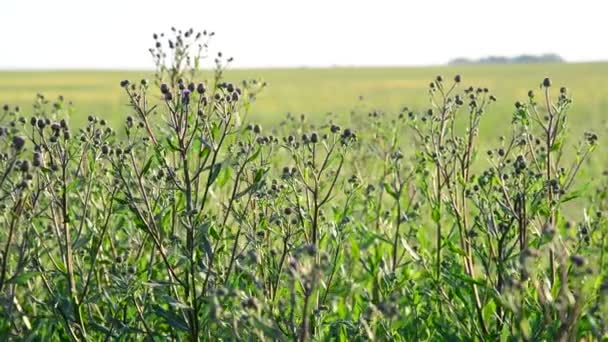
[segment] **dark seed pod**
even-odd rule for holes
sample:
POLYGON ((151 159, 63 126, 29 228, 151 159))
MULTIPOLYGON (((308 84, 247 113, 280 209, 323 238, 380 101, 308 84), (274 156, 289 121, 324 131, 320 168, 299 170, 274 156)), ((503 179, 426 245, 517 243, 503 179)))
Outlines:
POLYGON ((570 258, 573 264, 579 267, 584 265, 585 263, 585 258, 579 255, 571 255, 570 258))
POLYGON ((160 89, 162 94, 165 94, 169 93, 170 89, 169 89, 168 85, 163 83, 162 85, 161 83, 160 89))
POLYGON ((12 146, 18 151, 19 151, 24 147, 26 142, 25 138, 24 138, 20 136, 14 136, 12 140, 12 146))
POLYGON ((550 77, 549 79, 548 77, 544 79, 542 85, 546 88, 550 87, 552 83, 551 82, 550 77))
POLYGON ((23 160, 19 166, 20 171, 23 172, 28 172, 30 169, 30 165, 29 161, 25 160, 23 160))
POLYGON ((190 101, 190 94, 191 94, 190 90, 186 89, 182 91, 182 103, 186 105, 188 105, 190 101))
POLYGON ((204 94, 206 90, 205 85, 203 83, 199 83, 196 88, 196 91, 200 94, 204 94))
POLYGON ((127 80, 123 80, 120 82, 120 86, 123 88, 129 87, 127 86, 131 83, 127 80))

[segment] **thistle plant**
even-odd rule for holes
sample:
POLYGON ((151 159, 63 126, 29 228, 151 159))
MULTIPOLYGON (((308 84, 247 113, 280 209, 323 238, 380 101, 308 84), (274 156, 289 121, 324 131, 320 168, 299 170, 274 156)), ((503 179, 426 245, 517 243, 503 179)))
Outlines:
POLYGON ((598 136, 589 130, 573 145, 567 124, 573 101, 569 88, 556 89, 548 77, 507 115, 496 110, 497 98, 485 87, 465 87, 461 76, 434 78, 427 90, 429 108, 407 108, 394 112, 369 107, 361 99, 349 117, 335 113, 322 117, 289 114, 280 124, 262 126, 254 102, 267 85, 261 80, 230 81, 227 69, 233 60, 207 50, 214 33, 174 29, 168 34, 154 34, 151 54, 156 70, 150 79, 118 81, 128 108, 118 129, 110 126, 101 113, 83 114, 62 97, 51 100, 39 94, 30 110, 6 104, 0 111, 0 335, 3 339, 60 340, 301 340, 600 340, 608 333, 607 279, 606 182, 585 179, 585 165, 601 145, 598 136), (504 120, 505 132, 490 145, 481 140, 483 120, 504 120), (86 124, 77 128, 69 120, 85 114, 86 124), (203 67, 212 55, 211 71, 203 67))

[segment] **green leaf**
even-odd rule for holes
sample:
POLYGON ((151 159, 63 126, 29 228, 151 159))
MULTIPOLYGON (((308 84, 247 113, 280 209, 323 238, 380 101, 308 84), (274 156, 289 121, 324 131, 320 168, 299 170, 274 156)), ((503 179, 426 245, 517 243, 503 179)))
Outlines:
POLYGON ((397 193, 389 184, 385 183, 384 182, 384 186, 385 190, 393 199, 398 200, 399 198, 398 194, 397 193))
POLYGON ((164 320, 170 327, 184 331, 188 331, 188 326, 186 322, 179 316, 173 312, 166 310, 158 305, 154 307, 154 312, 164 320))
POLYGON ((174 298, 165 295, 163 297, 169 305, 178 309, 181 309, 188 310, 192 308, 190 306, 179 301, 174 298))
POLYGON ((217 240, 219 240, 219 235, 217 231, 213 226, 209 226, 208 232, 210 236, 217 240))
POLYGON ((147 162, 142 169, 141 174, 143 176, 148 172, 152 164, 152 163, 154 156, 151 156, 148 160, 147 162))
POLYGON ((211 186, 215 181, 217 179, 222 168, 222 164, 220 163, 216 163, 218 164, 214 164, 210 172, 211 172, 207 186, 211 186))
POLYGON ((149 287, 154 288, 165 287, 167 286, 178 285, 178 283, 167 282, 165 281, 161 281, 159 282, 143 282, 142 284, 149 287))
POLYGON ((219 187, 224 187, 228 182, 231 178, 232 174, 232 168, 230 167, 223 167, 221 171, 218 176, 217 182, 218 182, 219 187))
POLYGON ((413 260, 417 261, 420 260, 420 257, 413 249, 408 243, 405 238, 401 238, 401 242, 405 250, 409 253, 413 260))
POLYGON ((32 278, 37 276, 41 273, 33 270, 32 272, 28 272, 20 274, 8 280, 7 283, 13 284, 24 285, 32 278))
POLYGON ((169 136, 168 138, 167 136, 166 141, 171 149, 174 151, 179 151, 180 149, 175 145, 174 144, 172 140, 171 140, 169 136))
POLYGON ((441 213, 438 207, 434 207, 432 210, 432 219, 435 223, 439 223, 439 222, 441 219, 441 213))

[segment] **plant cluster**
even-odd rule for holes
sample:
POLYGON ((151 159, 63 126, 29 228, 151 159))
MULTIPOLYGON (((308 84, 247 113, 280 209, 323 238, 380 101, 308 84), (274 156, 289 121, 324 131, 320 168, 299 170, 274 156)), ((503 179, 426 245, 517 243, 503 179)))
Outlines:
POLYGON ((218 54, 212 79, 200 80, 200 66, 212 33, 174 30, 169 35, 155 34, 151 53, 156 66, 154 81, 120 81, 130 110, 118 132, 94 114, 82 129, 71 128, 68 118, 73 109, 62 97, 52 102, 39 94, 29 118, 18 108, 4 106, 0 119, 0 334, 4 339, 139 340, 207 340, 230 339, 279 340, 557 340, 602 339, 608 335, 608 271, 605 258, 608 230, 606 225, 607 183, 589 183, 579 174, 599 142, 596 134, 588 131, 575 146, 566 139, 567 112, 573 102, 567 88, 555 90, 549 77, 513 109, 511 124, 494 147, 479 146, 480 122, 488 117, 497 98, 487 88, 465 87, 459 74, 449 81, 438 75, 428 86, 429 108, 388 113, 377 110, 353 113, 349 125, 343 126, 333 117, 313 123, 291 115, 268 131, 249 117, 252 103, 267 84, 255 79, 231 84, 223 75, 231 59, 218 54), (583 209, 580 217, 569 217, 568 205, 583 209))

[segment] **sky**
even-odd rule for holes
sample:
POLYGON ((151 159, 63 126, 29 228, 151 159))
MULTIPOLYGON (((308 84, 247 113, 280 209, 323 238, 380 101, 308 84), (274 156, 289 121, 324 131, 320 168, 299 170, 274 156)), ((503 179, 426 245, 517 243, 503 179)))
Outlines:
POLYGON ((149 69, 154 67, 147 49, 153 45, 152 32, 169 32, 170 27, 213 31, 217 33, 211 44, 211 51, 222 51, 224 55, 234 57, 233 67, 410 66, 443 64, 455 57, 477 58, 492 55, 505 55, 556 53, 573 62, 608 60, 608 20, 608 0, 387 0, 312 0, 302 1, 280 0, 163 0, 107 0, 101 1, 79 0, 0 0, 0 69, 149 69))

